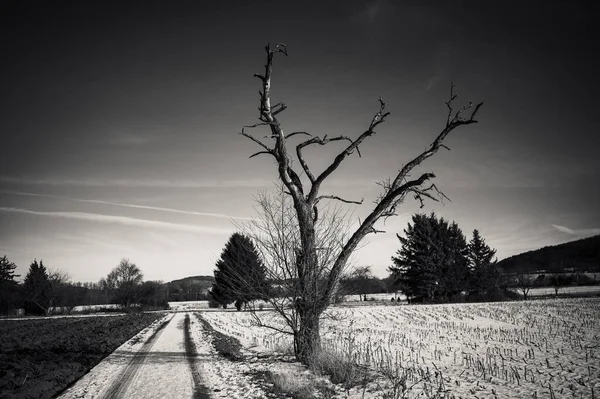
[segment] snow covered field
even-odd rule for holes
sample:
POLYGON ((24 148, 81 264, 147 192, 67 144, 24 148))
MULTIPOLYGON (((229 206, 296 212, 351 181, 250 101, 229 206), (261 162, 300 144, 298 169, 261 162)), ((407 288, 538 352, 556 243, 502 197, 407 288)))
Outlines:
MULTIPOLYGON (((366 367, 380 376, 363 387, 356 387, 349 390, 327 383, 335 397, 358 399, 435 397, 444 398, 593 398, 600 392, 600 298, 582 298, 479 304, 331 307, 322 323, 322 342, 324 350, 366 367), (405 396, 390 395, 394 388, 404 389, 405 396)), ((63 394, 61 398, 164 397, 278 398, 286 395, 273 393, 273 384, 259 377, 267 373, 281 373, 291 376, 290 380, 317 381, 316 377, 290 358, 291 337, 255 326, 250 312, 192 310, 192 306, 165 316, 119 348, 63 394), (221 357, 215 347, 212 329, 238 339, 242 345, 242 360, 233 360, 221 357), (208 321, 208 328, 201 319, 208 321)), ((256 312, 265 321, 281 327, 282 323, 272 311, 256 312)))
MULTIPOLYGON (((322 326, 323 345, 326 350, 350 354, 355 361, 390 376, 405 376, 415 398, 423 389, 442 389, 449 395, 485 398, 504 398, 531 397, 544 398, 563 397, 590 398, 600 392, 600 298, 565 299, 479 304, 423 305, 417 306, 380 306, 349 308, 331 308, 322 326)), ((202 314, 216 329, 238 338, 247 346, 258 345, 273 349, 289 348, 291 342, 289 337, 253 326, 251 314, 242 312, 208 312, 202 314)), ((272 312, 257 313, 265 320, 279 326, 283 325, 272 312)))

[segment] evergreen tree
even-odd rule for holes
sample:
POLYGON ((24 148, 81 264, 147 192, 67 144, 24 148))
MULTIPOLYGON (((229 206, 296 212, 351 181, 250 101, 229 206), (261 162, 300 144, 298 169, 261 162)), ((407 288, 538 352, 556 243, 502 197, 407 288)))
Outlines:
POLYGON ((47 270, 42 261, 38 263, 35 259, 31 264, 24 281, 25 309, 28 313, 37 314, 47 314, 50 307, 52 294, 51 285, 47 270))
POLYGON ((441 286, 438 294, 449 300, 467 290, 470 279, 470 271, 468 265, 468 251, 466 238, 455 221, 448 225, 442 218, 440 222, 441 250, 442 254, 441 265, 439 272, 441 286))
POLYGON ((16 306, 19 301, 19 285, 14 279, 20 275, 15 274, 16 265, 5 256, 0 259, 0 314, 9 314, 16 306))
POLYGON ((397 235, 402 245, 396 257, 392 257, 393 265, 389 270, 407 296, 422 300, 426 299, 430 301, 443 298, 448 299, 464 290, 466 285, 469 273, 467 257, 466 240, 462 232, 456 223, 450 224, 442 218, 438 219, 432 212, 431 215, 417 214, 413 216, 412 221, 404 231, 405 237, 397 235))
POLYGON ((8 283, 12 284, 16 284, 15 278, 21 276, 13 274, 15 273, 16 266, 13 262, 9 261, 7 257, 3 256, 0 260, 0 284, 4 284, 8 283))
POLYGON ((210 293, 214 300, 225 307, 236 300, 236 308, 241 309, 241 304, 246 304, 253 300, 264 298, 268 290, 265 277, 265 268, 251 239, 242 234, 234 233, 227 242, 219 260, 217 261, 214 273, 215 281, 210 293))
POLYGON ((478 294, 483 294, 488 293, 498 287, 500 274, 496 265, 496 260, 493 259, 497 251, 492 249, 487 245, 477 229, 475 229, 471 240, 468 245, 468 255, 470 269, 472 274, 471 289, 478 294))

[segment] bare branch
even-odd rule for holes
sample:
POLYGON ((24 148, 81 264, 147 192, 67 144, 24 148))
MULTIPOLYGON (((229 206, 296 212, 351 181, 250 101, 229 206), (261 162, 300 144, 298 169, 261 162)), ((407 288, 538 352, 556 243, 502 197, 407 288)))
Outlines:
POLYGON ((338 154, 334 160, 314 181, 309 196, 309 202, 313 202, 316 198, 322 182, 335 171, 347 156, 354 152, 354 150, 358 150, 359 145, 367 138, 375 134, 374 128, 381 123, 383 123, 385 119, 390 113, 388 112, 384 112, 386 104, 381 98, 379 98, 380 108, 373 118, 368 129, 364 132, 355 140, 350 140, 348 147, 338 154))
POLYGON ((483 103, 479 103, 475 108, 469 119, 464 119, 459 116, 463 111, 472 107, 472 103, 464 107, 460 110, 452 117, 452 109, 451 102, 457 97, 454 93, 454 86, 452 83, 451 88, 451 95, 450 99, 446 104, 449 109, 448 121, 445 128, 440 132, 434 141, 430 144, 429 148, 424 151, 412 160, 403 166, 391 186, 392 189, 397 188, 410 172, 415 167, 420 164, 425 160, 435 154, 442 147, 449 149, 442 143, 448 134, 456 128, 462 125, 466 125, 477 122, 474 118, 474 116, 483 103))
POLYGON ((318 197, 317 197, 315 201, 315 206, 320 200, 324 199, 328 199, 337 200, 345 203, 352 204, 357 204, 359 205, 363 203, 364 199, 363 197, 360 201, 347 200, 337 196, 333 195, 323 195, 318 197))
POLYGON ((449 101, 445 102, 449 110, 447 118, 447 122, 446 127, 450 126, 452 119, 452 115, 453 111, 452 106, 452 101, 454 101, 457 97, 458 96, 454 94, 454 84, 455 83, 451 82, 450 93, 450 97, 449 101))
POLYGON ((256 143, 266 150, 267 152, 271 153, 274 151, 271 149, 265 144, 251 135, 245 132, 243 128, 242 130, 239 134, 243 136, 248 138, 256 143))
POLYGON ((267 122, 260 122, 262 123, 257 123, 253 125, 244 125, 243 128, 255 128, 261 126, 266 126, 271 124, 267 122))
POLYGON ((270 329, 279 333, 285 334, 288 335, 293 335, 293 332, 288 330, 284 330, 276 327, 272 325, 263 323, 263 321, 259 318, 254 309, 250 312, 253 317, 254 323, 255 326, 270 329))
POLYGON ((274 116, 284 111, 288 107, 285 105, 286 104, 282 102, 272 106, 272 115, 274 116))
POLYGON ((252 158, 258 155, 264 154, 273 155, 272 152, 268 151, 261 151, 257 152, 249 156, 249 158, 252 158))
POLYGON ((285 137, 287 139, 294 136, 295 135, 304 135, 313 136, 310 133, 302 131, 297 131, 299 132, 295 132, 287 134, 285 137))
MULTIPOLYGON (((296 153, 299 161, 304 171, 308 177, 310 181, 314 184, 316 180, 304 158, 302 153, 302 149, 307 146, 314 144, 325 145, 331 142, 336 141, 349 141, 350 143, 354 142, 348 137, 344 136, 340 136, 328 138, 326 134, 323 138, 316 136, 297 145, 296 148, 296 153)), ((304 132, 297 132, 299 133, 306 133, 304 132)), ((358 153, 360 157, 360 152, 358 152, 358 153)))

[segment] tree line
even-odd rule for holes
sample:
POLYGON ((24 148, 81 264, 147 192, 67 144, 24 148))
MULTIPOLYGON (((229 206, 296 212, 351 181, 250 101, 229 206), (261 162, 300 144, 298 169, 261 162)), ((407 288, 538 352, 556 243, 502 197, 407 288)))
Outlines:
POLYGON ((404 231, 405 236, 396 235, 402 245, 396 256, 392 257, 393 264, 389 270, 395 281, 395 285, 403 291, 410 300, 422 302, 447 302, 463 300, 466 295, 480 300, 489 299, 498 299, 502 298, 503 279, 495 257, 496 251, 487 245, 476 228, 469 243, 456 222, 451 222, 432 214, 417 214, 412 217, 412 221, 404 231))
POLYGON ((5 256, 0 259, 0 315, 14 315, 17 309, 23 309, 26 315, 50 315, 56 313, 71 313, 74 307, 110 304, 116 304, 125 309, 140 308, 167 308, 168 295, 167 288, 161 281, 144 281, 141 269, 125 258, 105 277, 94 283, 73 282, 68 274, 61 270, 47 268, 42 261, 33 260, 22 283, 16 280, 20 275, 16 274, 16 265, 5 256))
MULTIPOLYGON (((366 300, 370 294, 402 292, 413 303, 438 303, 476 301, 496 301, 522 298, 528 299, 531 287, 554 287, 555 296, 564 287, 578 282, 577 276, 560 273, 530 275, 526 273, 505 273, 498 263, 495 250, 488 245, 478 229, 473 230, 469 241, 455 221, 451 222, 434 214, 416 213, 404 231, 404 235, 397 234, 400 246, 395 255, 391 257, 392 264, 388 269, 389 275, 383 279, 374 277, 369 266, 356 267, 345 273, 340 279, 336 295, 332 302, 338 302, 348 295, 359 295, 360 300, 366 300)), ((235 232, 227 241, 214 270, 215 282, 209 292, 210 306, 227 308, 232 303, 239 310, 247 307, 248 303, 256 300, 269 301, 276 297, 294 297, 293 279, 277 278, 261 258, 261 254, 250 236, 235 232)))
MULTIPOLYGON (((402 292, 413 302, 445 302, 471 300, 497 300, 506 298, 505 292, 509 284, 497 266, 496 251, 488 246, 478 230, 474 230, 469 243, 456 222, 449 222, 433 214, 415 214, 404 232, 405 236, 397 235, 401 247, 393 257, 388 278, 380 279, 373 276, 369 266, 356 267, 341 276, 334 302, 340 301, 344 296, 357 294, 366 299, 367 294, 402 292)), ((220 306, 224 308, 233 303, 238 310, 255 300, 267 300, 275 296, 293 296, 293 290, 285 289, 287 281, 266 277, 270 275, 251 237, 240 233, 234 233, 227 242, 216 265, 214 273, 215 281, 210 291, 212 306, 220 306)))

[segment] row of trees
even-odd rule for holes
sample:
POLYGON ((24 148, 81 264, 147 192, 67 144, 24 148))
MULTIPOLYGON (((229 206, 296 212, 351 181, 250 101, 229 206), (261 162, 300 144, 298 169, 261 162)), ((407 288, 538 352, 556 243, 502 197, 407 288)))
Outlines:
POLYGON ((404 231, 405 237, 397 235, 402 247, 392 259, 394 265, 389 268, 399 287, 409 297, 419 301, 449 301, 467 293, 482 298, 491 296, 501 287, 501 275, 494 258, 496 251, 490 248, 477 230, 473 231, 472 238, 469 243, 456 222, 451 223, 433 214, 417 214, 412 217, 412 221, 404 231))
POLYGON ((162 282, 154 281, 143 281, 143 274, 139 268, 128 260, 124 259, 104 278, 96 283, 86 283, 72 282, 70 276, 65 271, 48 269, 42 261, 34 260, 30 265, 24 280, 21 284, 15 279, 21 275, 15 274, 16 265, 5 256, 0 259, 0 313, 5 315, 13 313, 15 309, 24 309, 27 314, 38 315, 48 315, 54 312, 65 312, 70 313, 75 306, 110 304, 119 304, 126 308, 136 305, 156 307, 165 307, 167 300, 167 290, 162 282))
MULTIPOLYGON (((389 269, 391 277, 382 281, 372 275, 369 267, 357 267, 342 276, 338 285, 337 298, 345 295, 390 292, 400 290, 414 301, 455 301, 466 295, 470 295, 477 299, 494 299, 506 282, 496 264, 495 251, 487 245, 478 230, 474 230, 472 238, 469 243, 455 221, 451 223, 431 213, 414 215, 403 236, 397 235, 402 245, 396 256, 392 257, 393 265, 389 269)), ((253 241, 247 234, 235 233, 228 240, 216 265, 215 282, 210 292, 212 303, 225 307, 234 302, 238 311, 249 302, 260 299, 267 300, 277 297, 296 297, 292 286, 296 279, 288 279, 267 269, 253 241)))

